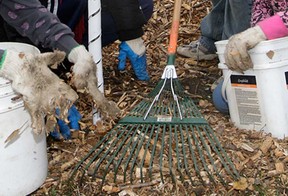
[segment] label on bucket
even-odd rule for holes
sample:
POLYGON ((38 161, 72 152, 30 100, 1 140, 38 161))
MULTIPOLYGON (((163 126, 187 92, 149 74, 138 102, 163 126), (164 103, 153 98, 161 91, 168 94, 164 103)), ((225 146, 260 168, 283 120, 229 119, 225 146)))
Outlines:
POLYGON ((259 102, 257 89, 256 76, 248 75, 231 75, 230 78, 231 83, 231 87, 233 92, 231 95, 233 96, 232 99, 236 100, 236 103, 238 111, 238 115, 239 123, 243 125, 256 124, 262 125, 261 124, 261 115, 260 106, 259 102))
POLYGON ((285 76, 286 84, 287 90, 288 88, 288 72, 285 72, 285 76))

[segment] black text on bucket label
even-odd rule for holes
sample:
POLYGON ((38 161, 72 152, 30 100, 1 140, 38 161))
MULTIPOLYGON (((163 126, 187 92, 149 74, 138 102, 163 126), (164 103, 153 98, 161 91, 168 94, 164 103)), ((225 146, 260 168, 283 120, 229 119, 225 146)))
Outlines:
POLYGON ((286 85, 286 86, 288 90, 288 72, 285 72, 286 85))
POLYGON ((236 107, 238 111, 238 115, 239 123, 242 125, 247 125, 251 124, 256 125, 261 125, 261 114, 259 101, 258 96, 257 87, 256 76, 252 75, 231 75, 230 77, 232 92, 233 90, 233 98, 235 101, 236 107))

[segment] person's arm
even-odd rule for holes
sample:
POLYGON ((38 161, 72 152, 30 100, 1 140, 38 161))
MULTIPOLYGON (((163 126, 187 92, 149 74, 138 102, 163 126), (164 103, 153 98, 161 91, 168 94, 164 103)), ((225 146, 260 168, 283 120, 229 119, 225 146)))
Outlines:
POLYGON ((44 6, 42 6, 38 0, 2 0, 0 3, 0 14, 6 22, 14 28, 23 36, 27 37, 36 45, 41 45, 46 48, 54 49, 58 49, 64 51, 68 54, 75 47, 79 45, 73 38, 74 34, 67 25, 62 24, 56 16, 48 11, 44 6))
MULTIPOLYGON (((96 65, 91 54, 87 50, 84 46, 80 45, 74 40, 72 31, 65 25, 60 22, 56 15, 51 13, 36 0, 0 0, 0 13, 4 20, 16 29, 20 34, 29 38, 36 44, 40 44, 45 47, 52 49, 58 49, 66 52, 69 62, 74 63, 73 68, 73 76, 72 80, 77 90, 88 90, 89 94, 93 97, 95 103, 103 116, 108 115, 115 116, 120 111, 114 102, 109 102, 97 88, 96 65)), ((22 54, 19 55, 12 51, 6 50, 12 55, 7 55, 1 58, 2 64, 2 70, 0 70, 0 74, 12 81, 19 78, 19 69, 23 72, 22 75, 26 74, 20 68, 24 66, 26 62, 31 63, 31 66, 38 70, 42 75, 41 68, 37 64, 33 64, 34 58, 39 58, 36 56, 34 57, 26 53, 25 55, 29 56, 29 60, 23 59, 22 54), (12 61, 15 66, 8 66, 12 61), (18 68, 15 72, 14 67, 18 68), (18 57, 16 59, 12 57, 18 57)), ((58 96, 62 92, 58 92, 57 81, 55 78, 56 85, 55 83, 46 88, 56 89, 54 93, 50 93, 50 97, 56 96, 60 99, 63 96, 58 96)), ((47 80, 55 76, 50 73, 47 67, 47 74, 40 77, 34 77, 38 79, 47 75, 47 80)), ((35 69, 27 69, 26 65, 27 72, 27 76, 34 75, 31 72, 35 69)), ((28 82, 26 80, 18 84, 24 85, 28 82)), ((21 94, 26 95, 22 91, 17 91, 21 94)), ((46 56, 46 58, 53 57, 51 54, 50 56, 46 56)), ((50 84, 42 80, 44 84, 50 84)), ((37 95, 41 93, 34 93, 33 95, 37 95)), ((33 96, 29 100, 33 100, 33 96)), ((47 100, 43 100, 43 102, 47 101, 49 103, 47 100)), ((31 92, 34 92, 32 88, 31 92)), ((32 81, 27 80, 31 83, 32 81)))
POLYGON ((257 24, 261 29, 265 35, 268 40, 284 37, 288 35, 288 15, 287 17, 288 11, 284 11, 286 12, 279 12, 273 16, 262 21, 257 24))

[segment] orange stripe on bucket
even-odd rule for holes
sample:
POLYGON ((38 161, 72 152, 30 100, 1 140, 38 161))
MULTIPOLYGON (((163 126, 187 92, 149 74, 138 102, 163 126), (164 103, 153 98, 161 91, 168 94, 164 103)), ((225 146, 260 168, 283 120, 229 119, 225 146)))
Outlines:
POLYGON ((232 83, 231 86, 235 87, 239 87, 252 88, 257 88, 257 85, 253 84, 246 84, 232 83))

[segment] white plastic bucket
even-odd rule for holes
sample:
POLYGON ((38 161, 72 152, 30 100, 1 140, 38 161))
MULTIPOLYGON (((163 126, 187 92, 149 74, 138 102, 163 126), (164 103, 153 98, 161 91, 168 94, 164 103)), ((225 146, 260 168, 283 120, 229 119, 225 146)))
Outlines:
MULTIPOLYGON (((31 125, 31 119, 29 113, 25 110, 23 102, 13 90, 10 81, 0 77, 0 136, 0 196, 13 196, 26 195, 31 193, 40 187, 44 182, 47 176, 48 166, 46 143, 46 136, 44 132, 39 135, 34 134, 31 125), (13 137, 9 137, 13 132, 18 129, 19 129, 19 134, 13 137)), ((10 49, 20 52, 36 54, 41 52, 35 47, 27 44, 19 43, 1 42, 0 47, 2 49, 10 49)))
POLYGON ((224 78, 223 87, 226 93, 229 107, 229 111, 232 122, 234 122, 236 127, 244 129, 262 130, 278 138, 283 138, 288 135, 288 37, 262 42, 248 52, 249 53, 253 63, 253 69, 246 70, 243 74, 229 70, 225 64, 224 53, 227 42, 227 40, 216 42, 217 53, 220 61, 218 67, 222 69, 224 78))

